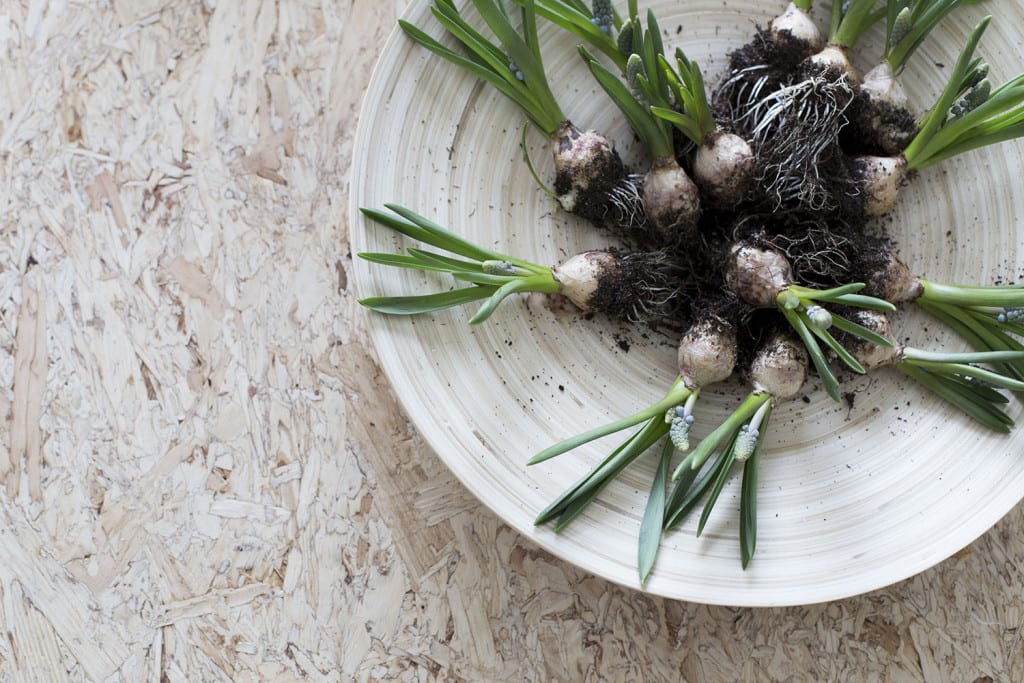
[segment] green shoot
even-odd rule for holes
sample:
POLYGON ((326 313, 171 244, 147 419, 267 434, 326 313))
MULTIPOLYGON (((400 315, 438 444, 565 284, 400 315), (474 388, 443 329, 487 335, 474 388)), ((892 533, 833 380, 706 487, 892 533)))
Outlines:
POLYGON ((680 111, 661 106, 652 106, 651 110, 654 115, 672 124, 697 146, 703 144, 706 138, 717 130, 717 125, 713 117, 707 98, 704 81, 699 65, 694 61, 689 60, 681 49, 677 48, 675 55, 676 59, 676 69, 672 67, 664 57, 659 57, 659 66, 680 111))
POLYGON ((443 58, 483 79, 516 104, 539 129, 549 136, 553 135, 566 118, 553 95, 547 80, 539 48, 536 29, 536 8, 533 0, 522 0, 522 36, 517 32, 500 0, 473 0, 474 5, 484 21, 496 37, 496 41, 488 39, 471 26, 461 15, 452 0, 436 0, 432 10, 435 17, 454 39, 462 45, 468 57, 453 51, 408 22, 400 19, 399 25, 411 39, 443 58))
POLYGON ((882 60, 888 62, 894 73, 898 73, 939 22, 959 6, 977 4, 985 0, 889 0, 887 4, 886 29, 886 42, 882 60))
MULTIPOLYGON (((588 9, 585 4, 577 0, 535 0, 534 4, 537 14, 569 32, 603 54, 614 63, 621 73, 625 75, 627 54, 621 53, 612 32, 620 29, 622 22, 609 0, 598 0, 588 9)), ((519 5, 525 4, 524 0, 513 0, 519 5)))
POLYGON ((684 384, 681 378, 677 378, 670 390, 660 401, 637 413, 562 441, 547 448, 531 458, 527 465, 534 465, 567 452, 597 439, 645 422, 662 420, 668 411, 686 405, 695 393, 684 384))
POLYGON ((935 105, 923 119, 920 131, 904 152, 908 170, 922 170, 966 151, 1024 136, 1024 73, 993 91, 987 79, 975 80, 984 67, 972 57, 979 41, 992 18, 987 16, 976 26, 959 58, 946 87, 935 105))
POLYGON ((536 526, 557 519, 554 530, 561 531, 593 501, 604 487, 619 474, 641 454, 650 448, 662 438, 668 429, 663 421, 651 420, 616 449, 594 469, 566 491, 539 514, 534 522, 536 526))
POLYGON ((839 382, 829 366, 822 349, 822 344, 834 353, 845 365, 858 374, 862 374, 866 371, 861 365, 828 330, 833 327, 847 334, 874 344, 891 347, 890 341, 860 325, 828 311, 821 305, 830 303, 856 308, 889 312, 895 311, 895 307, 884 300, 858 294, 864 286, 860 282, 826 290, 816 290, 791 284, 776 297, 777 306, 805 346, 827 393, 836 401, 840 402, 839 382))
POLYGON ((601 64, 584 48, 580 46, 580 53, 598 82, 622 113, 653 158, 674 158, 674 149, 671 127, 668 123, 652 113, 652 107, 666 109, 671 107, 671 90, 658 60, 663 61, 663 47, 659 27, 653 12, 648 12, 646 29, 642 25, 638 16, 632 16, 623 26, 620 37, 629 37, 630 41, 620 40, 619 48, 627 57, 624 71, 628 86, 601 64))
MULTIPOLYGON (((643 453, 668 434, 670 438, 665 447, 670 457, 673 448, 687 448, 688 427, 692 424, 692 412, 698 393, 686 387, 681 378, 677 379, 664 398, 645 409, 633 415, 555 444, 532 458, 528 465, 539 463, 607 435, 640 425, 636 431, 615 449, 587 475, 567 490, 536 517, 535 524, 542 524, 557 518, 555 529, 560 531, 585 508, 612 479, 643 453)), ((646 520, 643 526, 648 530, 642 538, 639 554, 642 580, 646 578, 654 561, 660 534, 652 531, 655 526, 660 529, 664 499, 664 490, 668 465, 661 464, 658 471, 661 483, 661 503, 658 502, 657 476, 652 493, 654 499, 645 515, 658 522, 646 520)))
POLYGON ((813 0, 793 0, 793 4, 799 9, 805 12, 810 12, 811 8, 812 8, 813 0))
POLYGON ((731 441, 743 426, 750 421, 763 405, 771 396, 763 392, 750 394, 733 413, 733 414, 701 441, 696 448, 691 451, 676 468, 673 474, 673 480, 680 478, 686 469, 699 469, 710 456, 718 450, 720 446, 731 441))
POLYGON ((382 265, 431 272, 449 273, 458 281, 470 283, 472 286, 441 293, 413 296, 361 298, 361 304, 376 312, 392 315, 414 315, 457 307, 474 301, 485 300, 469 324, 477 324, 487 319, 504 299, 516 292, 557 292, 561 289, 549 268, 479 247, 459 237, 435 223, 401 206, 385 204, 397 216, 366 208, 360 209, 367 217, 413 239, 462 257, 458 258, 410 247, 407 254, 373 253, 359 253, 360 258, 382 265))
POLYGON ((668 530, 678 525, 707 493, 696 535, 701 536, 733 466, 736 462, 744 462, 744 472, 742 481, 740 538, 742 567, 747 567, 756 547, 756 494, 759 463, 772 405, 772 396, 767 392, 754 392, 717 428, 678 466, 674 478, 677 483, 665 508, 664 529, 668 530), (699 471, 712 455, 716 456, 709 472, 698 480, 699 471))
POLYGON ((833 2, 828 40, 830 44, 846 48, 852 47, 868 29, 886 17, 887 12, 885 7, 875 9, 878 0, 836 0, 833 2))
POLYGON ((580 52, 598 83, 619 109, 648 152, 655 158, 671 157, 674 153, 671 129, 661 121, 653 116, 648 107, 641 103, 621 80, 596 60, 580 45, 580 52))
MULTIPOLYGON (((1012 286, 968 287, 942 284, 920 279, 922 293, 916 300, 918 306, 941 321, 962 337, 977 351, 1024 351, 1024 345, 1014 337, 1024 335, 1024 286, 1012 286)), ((1024 361, 1004 361, 994 365, 1000 372, 1024 380, 1024 361)))
POLYGON ((902 352, 903 359, 895 365, 899 370, 985 426, 1000 433, 1008 433, 1014 422, 998 406, 1008 401, 994 389, 1001 388, 1017 392, 1024 390, 1024 382, 1000 372, 983 368, 977 364, 1019 363, 1024 360, 1024 350, 965 353, 932 353, 906 347, 902 352))
POLYGON ((918 302, 934 302, 969 307, 998 315, 1003 314, 1009 319, 1020 319, 1022 313, 1017 309, 1024 309, 1024 285, 982 286, 973 286, 951 285, 934 282, 919 278, 918 281, 923 289, 918 302))

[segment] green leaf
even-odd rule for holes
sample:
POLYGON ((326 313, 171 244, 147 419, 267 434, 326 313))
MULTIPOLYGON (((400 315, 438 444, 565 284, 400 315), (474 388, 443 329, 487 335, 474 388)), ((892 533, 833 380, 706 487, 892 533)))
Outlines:
POLYGON ((488 65, 479 63, 447 48, 413 25, 403 20, 399 20, 400 27, 410 38, 422 46, 458 67, 465 70, 488 83, 521 108, 526 115, 547 135, 553 134, 557 128, 558 121, 552 126, 549 120, 533 111, 534 101, 508 80, 511 74, 497 73, 488 65))
MULTIPOLYGON (((542 92, 550 96, 550 91, 543 65, 529 45, 516 31, 498 5, 494 0, 472 0, 474 6, 523 73, 525 81, 534 93, 542 92)), ((524 13, 533 14, 533 1, 523 0, 524 13)), ((561 121, 565 116, 558 116, 561 121)))
POLYGON ((677 525, 693 507, 701 493, 693 489, 693 485, 703 468, 694 469, 687 467, 675 481, 671 495, 665 506, 663 529, 668 530, 677 525))
POLYGON ((515 278, 500 286, 469 321, 471 325, 479 324, 491 316, 501 302, 513 293, 526 292, 557 293, 561 286, 550 274, 543 276, 536 276, 525 278, 515 278))
POLYGON ((694 483, 703 468, 693 469, 687 467, 679 478, 675 480, 671 496, 666 504, 663 526, 663 530, 669 530, 673 528, 692 510, 704 489, 694 488, 694 483))
POLYGON ((634 434, 586 477, 570 489, 538 516, 535 524, 543 523, 558 515, 558 520, 555 527, 556 532, 562 530, 584 510, 597 496, 603 488, 642 453, 652 446, 666 434, 668 428, 662 419, 652 419, 634 434))
POLYGON ((986 369, 966 364, 909 360, 907 362, 919 367, 944 375, 957 375, 975 378, 996 386, 1019 392, 1024 391, 1024 382, 996 373, 986 369))
MULTIPOLYGON (((586 63, 598 83, 622 113, 633 131, 638 135, 652 157, 664 157, 673 155, 673 147, 670 133, 662 127, 660 123, 642 104, 638 102, 632 93, 618 77, 595 60, 591 59, 586 63)), ((581 51, 585 59, 588 55, 585 51, 581 51)))
POLYGON ((460 281, 474 284, 494 286, 500 288, 505 286, 511 283, 521 281, 522 278, 518 276, 499 275, 484 273, 477 271, 449 271, 454 278, 460 281))
POLYGON ((452 258, 442 255, 412 247, 409 247, 408 252, 425 265, 430 265, 439 268, 443 268, 450 272, 482 272, 482 267, 479 261, 468 261, 452 258))
POLYGON ((887 348, 893 348, 892 341, 868 328, 840 316, 833 314, 832 316, 833 326, 845 333, 864 340, 870 343, 887 348))
POLYGON ((763 394, 753 393, 745 398, 732 414, 698 444, 696 448, 678 465, 673 475, 673 479, 678 479, 686 469, 699 469, 705 461, 727 438, 731 438, 740 427, 753 416, 764 401, 763 394))
MULTIPOLYGON (((534 521, 535 526, 544 524, 560 515, 573 500, 581 493, 585 495, 584 487, 589 486, 592 490, 596 486, 598 490, 603 486, 602 481, 607 481, 610 474, 614 473, 618 464, 618 457, 627 447, 641 436, 644 429, 640 429, 618 446, 596 466, 592 470, 570 487, 538 514, 534 521)), ((592 500, 593 496, 587 499, 592 500)))
POLYGON ((841 401, 838 389, 839 385, 838 380, 830 369, 824 356, 814 336, 810 331, 796 312, 785 308, 780 309, 790 325, 797 333, 804 345, 812 361, 826 391, 831 398, 837 402, 841 401))
POLYGON ((400 254, 381 253, 369 252, 361 252, 356 255, 369 262, 387 266, 433 272, 451 272, 448 268, 442 267, 422 261, 415 256, 400 254))
POLYGON ((927 114, 918 134, 913 139, 904 152, 908 170, 917 170, 920 163, 926 162, 929 155, 923 155, 922 152, 946 121, 947 113, 959 94, 961 83, 972 61, 972 57, 983 34, 991 21, 991 17, 985 17, 973 30, 953 69, 950 79, 932 110, 927 114))
POLYGON ((836 355, 843 363, 847 365, 850 369, 859 374, 865 374, 865 370, 861 364, 826 330, 824 330, 812 324, 809 320, 806 312, 800 311, 798 314, 806 327, 819 339, 825 343, 836 355))
MULTIPOLYGON (((664 526, 666 530, 674 528, 693 510, 712 484, 716 481, 720 467, 725 464, 725 456, 722 452, 712 463, 706 474, 694 483, 699 469, 689 471, 685 477, 680 477, 666 510, 666 521, 664 526), (680 484, 686 484, 686 479, 690 479, 691 483, 684 490, 685 494, 676 495, 680 484)), ((734 432, 730 437, 730 445, 735 436, 734 432)))
POLYGON ((666 411, 685 402, 691 392, 678 377, 672 387, 662 399, 645 409, 632 415, 564 440, 545 449, 530 459, 527 464, 534 465, 567 452, 587 443, 654 418, 662 419, 666 411))
POLYGON ((852 294, 836 297, 827 301, 857 308, 885 312, 894 312, 898 309, 892 304, 879 298, 862 295, 852 294))
MULTIPOLYGON (((416 238, 431 245, 477 261, 492 260, 507 260, 511 262, 517 262, 512 257, 482 248, 464 239, 425 217, 397 204, 386 203, 385 207, 397 214, 422 231, 423 236, 416 238)), ((367 215, 371 215, 371 210, 363 210, 367 215)), ((375 216, 375 220, 381 220, 375 216)))
POLYGON ((645 583, 653 567, 659 549, 665 512, 666 492, 672 455, 674 450, 671 440, 666 441, 654 478, 640 527, 638 549, 638 567, 640 583, 645 583))
POLYGON ((760 460, 770 415, 770 407, 762 419, 760 432, 754 452, 744 465, 741 492, 740 527, 741 565, 746 569, 755 552, 757 532, 757 494, 760 460))
POLYGON ((980 383, 971 381, 965 378, 956 376, 949 377, 963 386, 964 390, 972 395, 974 399, 978 402, 993 404, 1007 404, 1011 401, 1007 396, 992 388, 984 385, 980 383))
MULTIPOLYGON (((604 32, 592 22, 590 12, 580 3, 571 4, 555 0, 537 0, 535 9, 538 15, 552 22, 576 36, 598 50, 614 62, 621 72, 625 70, 625 59, 619 51, 615 40, 604 32)), ((517 4, 522 5, 527 0, 514 0, 517 4)))
POLYGON ((474 286, 441 293, 413 296, 383 297, 370 297, 359 300, 360 304, 376 312, 391 315, 412 315, 437 311, 455 307, 490 296, 495 292, 495 287, 481 286, 474 286))
POLYGON ((1006 415, 993 406, 981 401, 973 394, 964 391, 955 381, 936 376, 924 369, 916 367, 908 363, 899 363, 896 368, 983 425, 997 432, 1008 433, 1012 422, 1006 415))
POLYGON ((702 513, 698 522, 696 536, 701 536, 712 511, 727 480, 735 460, 735 443, 738 432, 737 430, 732 436, 725 450, 716 463, 713 472, 712 484, 703 508, 702 513))

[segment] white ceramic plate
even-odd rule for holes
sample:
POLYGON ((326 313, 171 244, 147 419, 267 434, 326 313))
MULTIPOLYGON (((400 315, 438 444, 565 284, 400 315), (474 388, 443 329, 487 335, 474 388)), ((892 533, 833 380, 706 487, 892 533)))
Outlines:
MULTIPOLYGON (((746 606, 812 603, 857 594, 912 576, 963 548, 1006 514, 1024 493, 1024 431, 1005 438, 988 433, 894 373, 883 372, 844 383, 855 403, 836 405, 812 380, 801 399, 776 409, 760 474, 758 552, 746 572, 740 568, 738 538, 739 476, 727 484, 702 538, 695 538, 695 518, 665 538, 647 592, 686 600, 746 606)), ((413 319, 369 315, 369 326, 383 366, 416 427, 467 487, 517 530, 560 557, 609 580, 637 588, 637 533, 655 464, 654 453, 636 462, 562 534, 531 524, 536 514, 618 443, 613 436, 532 468, 524 466, 530 455, 557 441, 641 408, 660 398, 674 378, 674 340, 645 337, 644 331, 552 312, 540 301, 508 300, 486 324, 469 328, 470 310, 451 311, 413 319)), ((395 33, 383 51, 363 107, 354 156, 351 223, 353 251, 396 251, 403 245, 389 231, 366 221, 355 208, 403 204, 484 245, 546 264, 608 240, 561 211, 535 186, 522 161, 519 142, 523 117, 497 93, 395 33)), ((940 281, 978 283, 1019 277, 1024 197, 1018 190, 1023 147, 1012 143, 957 159, 922 174, 904 193, 889 228, 905 260, 921 275, 940 281)), ((726 52, 742 44, 785 3, 759 0, 649 1, 661 21, 669 50, 678 44, 702 64, 710 83, 724 69, 726 52)), ((613 136, 627 160, 635 157, 628 131, 579 61, 572 38, 545 24, 540 35, 554 90, 571 120, 613 136)), ((972 6, 950 19, 917 54, 903 79, 913 104, 921 108, 938 93, 964 38, 983 12, 972 6)), ((1018 38, 1024 10, 1013 2, 983 5, 997 16, 981 47, 999 84, 1024 66, 1018 38)), ((355 262, 359 295, 418 293, 451 287, 445 279, 355 262)), ((961 342, 934 323, 907 311, 898 318, 898 332, 917 347, 964 348, 961 342)), ((699 405, 697 436, 703 436, 734 407, 745 391, 738 383, 706 390, 699 405)), ((426 0, 417 0, 405 17, 437 37, 442 35, 426 0)), ((543 178, 553 173, 545 140, 531 132, 531 154, 543 178)), ((856 55, 880 55, 878 32, 866 38, 856 55)), ((819 25, 826 25, 827 4, 821 3, 819 25)), ((1008 412, 1018 418, 1021 404, 1013 402, 1008 412)), ((871 60, 858 57, 855 62, 866 70, 871 60)))

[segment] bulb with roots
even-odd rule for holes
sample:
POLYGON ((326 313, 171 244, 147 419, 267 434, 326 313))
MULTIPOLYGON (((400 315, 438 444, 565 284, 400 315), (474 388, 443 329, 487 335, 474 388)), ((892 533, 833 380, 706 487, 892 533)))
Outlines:
POLYGON ((604 136, 592 130, 582 131, 566 119, 550 137, 556 175, 554 189, 559 205, 565 210, 600 224, 606 222, 610 213, 609 204, 616 187, 627 181, 625 167, 610 141, 604 136))

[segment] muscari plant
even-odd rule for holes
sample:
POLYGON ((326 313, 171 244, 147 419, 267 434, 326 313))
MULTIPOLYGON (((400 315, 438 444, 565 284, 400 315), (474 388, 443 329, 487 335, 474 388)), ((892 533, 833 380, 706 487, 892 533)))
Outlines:
POLYGON ((413 40, 444 59, 484 80, 510 100, 525 114, 529 121, 549 139, 556 173, 551 193, 562 208, 598 224, 612 227, 631 226, 642 219, 639 195, 612 143, 597 131, 578 129, 564 114, 548 83, 537 35, 537 12, 534 0, 524 0, 521 4, 521 26, 517 28, 501 0, 473 0, 472 4, 495 37, 489 38, 478 31, 464 18, 452 0, 435 0, 431 10, 436 19, 461 47, 462 53, 451 49, 407 21, 399 21, 401 28, 413 40))
MULTIPOLYGON (((653 300, 672 299, 698 279, 687 296, 702 302, 717 285, 748 308, 776 310, 778 328, 757 352, 748 374, 753 388, 738 408, 691 450, 690 437, 701 389, 731 375, 737 359, 733 317, 706 308, 679 343, 677 378, 663 398, 635 414, 555 444, 535 456, 529 464, 539 463, 602 437, 628 429, 635 431, 538 516, 535 523, 564 528, 628 465, 663 441, 640 533, 638 564, 642 582, 651 572, 662 530, 675 527, 703 499, 700 534, 736 463, 743 463, 740 534, 741 562, 746 568, 756 548, 756 488, 761 451, 773 407, 798 392, 809 365, 814 366, 828 395, 839 401, 839 380, 829 366, 831 355, 856 373, 892 366, 987 427, 1005 433, 1013 422, 1002 409, 1008 399, 997 390, 1024 391, 1024 346, 1016 338, 1024 333, 1024 288, 948 286, 902 272, 902 281, 890 277, 898 268, 871 273, 860 283, 813 288, 797 283, 785 256, 763 246, 738 242, 729 247, 720 281, 709 280, 676 264, 667 265, 653 300), (885 316, 900 301, 912 301, 962 335, 977 351, 967 354, 924 351, 896 342, 885 316), (676 452, 685 454, 673 469, 676 452)), ((672 125, 693 143, 695 150, 721 130, 705 94, 701 70, 679 50, 673 66, 666 58, 653 14, 642 24, 634 1, 624 22, 607 3, 595 3, 590 10, 576 0, 515 0, 523 12, 522 28, 517 30, 501 4, 473 0, 485 22, 500 39, 515 33, 540 64, 534 19, 537 13, 571 31, 599 55, 580 49, 594 77, 616 103, 654 158, 669 156, 666 131, 672 125)), ((371 297, 362 303, 385 313, 416 313, 481 301, 485 302, 471 322, 485 320, 506 297, 517 292, 563 293, 584 310, 598 310, 593 283, 580 287, 585 295, 572 295, 577 272, 600 276, 626 255, 613 250, 579 255, 555 267, 541 266, 471 245, 409 210, 387 205, 398 217, 365 209, 372 219, 451 255, 410 247, 406 254, 361 254, 380 264, 444 273, 470 286, 420 297, 371 297)), ((972 56, 988 19, 975 29, 936 105, 914 124, 918 132, 893 165, 898 187, 907 173, 966 150, 1021 135, 1019 78, 994 92, 986 79, 987 66, 972 56)), ((807 75, 876 97, 871 78, 865 87, 834 55, 855 43, 868 27, 886 18, 887 38, 882 67, 895 75, 937 22, 965 0, 892 0, 881 8, 866 0, 853 0, 833 9, 828 46, 807 37, 802 75, 786 84, 758 85, 762 93, 801 84, 809 107, 829 89, 806 88, 807 75)), ((434 13, 467 50, 478 74, 488 70, 507 96, 517 84, 536 83, 505 42, 465 41, 468 32, 452 3, 438 0, 434 13)), ((780 27, 784 16, 799 26, 811 2, 794 2, 761 39, 793 44, 795 31, 780 27)), ((759 100, 751 125, 763 116, 778 126, 796 91, 759 100)), ((848 162, 866 181, 873 178, 866 165, 886 166, 885 157, 859 156, 848 162)), ((451 60, 449 52, 406 28, 416 40, 451 60)), ((824 110, 845 114, 848 101, 825 102, 824 110)), ((865 205, 885 194, 864 188, 865 205)), ((836 145, 836 130, 825 128, 828 145, 836 145)), ((864 206, 863 216, 887 211, 864 206)), ((806 162, 807 149, 792 151, 806 162)), ((654 262, 672 260, 660 252, 654 262)), ((638 195, 645 184, 632 181, 638 195)))
POLYGON ((364 252, 357 254, 362 259, 382 265, 429 272, 446 273, 465 286, 437 293, 403 296, 377 296, 361 299, 360 303, 371 310, 389 315, 410 315, 428 313, 482 301, 481 305, 469 322, 477 325, 490 317, 502 301, 514 294, 532 292, 563 295, 582 312, 595 311, 628 320, 654 323, 671 317, 678 292, 676 267, 661 252, 631 252, 590 250, 576 255, 555 266, 544 266, 481 247, 458 236, 436 223, 402 206, 386 204, 391 213, 365 208, 360 211, 370 219, 405 236, 446 252, 441 253, 408 246, 406 253, 364 252))

